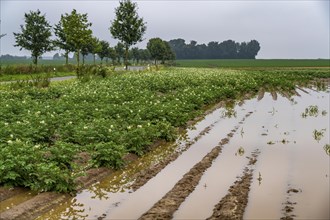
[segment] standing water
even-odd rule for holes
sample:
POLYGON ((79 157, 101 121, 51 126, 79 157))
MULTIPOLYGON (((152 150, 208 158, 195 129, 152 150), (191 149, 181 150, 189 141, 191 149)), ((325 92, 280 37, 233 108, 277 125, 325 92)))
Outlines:
POLYGON ((267 92, 262 100, 253 99, 246 101, 244 105, 235 107, 232 111, 231 117, 224 117, 225 109, 221 108, 215 111, 196 124, 196 130, 187 130, 187 141, 197 140, 174 161, 167 166, 143 186, 134 192, 129 188, 131 175, 149 165, 155 160, 168 155, 180 149, 180 144, 174 144, 165 146, 163 151, 154 152, 150 155, 140 159, 128 169, 119 172, 81 192, 76 197, 48 213, 38 219, 98 219, 136 219, 151 208, 160 199, 197 163, 233 129, 238 128, 228 143, 224 145, 222 151, 205 172, 198 184, 173 215, 173 219, 204 219, 212 215, 214 206, 227 194, 230 187, 243 172, 248 162, 247 156, 257 149, 261 152, 254 167, 248 200, 243 219, 279 219, 283 217, 307 219, 330 219, 329 208, 330 203, 329 194, 329 156, 326 147, 329 143, 329 87, 327 91, 316 91, 312 89, 307 89, 298 96, 288 98, 278 95, 276 100, 267 92), (242 120, 247 112, 253 112, 246 120, 242 120), (209 128, 208 132, 202 132, 204 128, 209 128), (202 135, 200 139, 195 139, 198 135, 202 135))

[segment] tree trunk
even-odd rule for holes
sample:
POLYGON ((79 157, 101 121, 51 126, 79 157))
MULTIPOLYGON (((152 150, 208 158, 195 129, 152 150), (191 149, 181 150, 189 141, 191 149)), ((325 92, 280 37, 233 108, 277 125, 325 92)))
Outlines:
POLYGON ((67 50, 65 53, 66 65, 68 65, 68 56, 69 52, 67 50))
POLYGON ((125 69, 128 70, 128 49, 129 49, 127 44, 125 47, 125 69))
POLYGON ((38 56, 33 56, 33 65, 34 63, 36 67, 37 66, 38 60, 38 56))
POLYGON ((93 56, 93 60, 95 66, 95 57, 96 57, 94 53, 93 56))
POLYGON ((84 54, 82 58, 84 58, 82 60, 84 65, 85 63, 85 56, 84 54))
POLYGON ((78 48, 77 52, 77 56, 76 54, 77 58, 77 75, 79 78, 80 74, 80 70, 79 68, 80 60, 80 51, 78 48))

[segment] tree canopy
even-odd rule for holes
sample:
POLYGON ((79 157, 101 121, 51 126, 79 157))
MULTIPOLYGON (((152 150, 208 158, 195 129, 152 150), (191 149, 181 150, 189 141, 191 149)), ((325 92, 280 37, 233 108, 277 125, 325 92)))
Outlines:
POLYGON ((65 14, 61 19, 63 27, 63 31, 65 35, 67 43, 70 45, 72 45, 75 50, 77 57, 78 68, 79 70, 80 55, 81 51, 88 43, 88 42, 92 40, 92 31, 90 28, 92 24, 88 22, 88 18, 87 14, 79 14, 74 8, 71 13, 72 14, 65 14))
POLYGON ((20 47, 20 50, 25 49, 31 51, 31 55, 33 59, 33 63, 37 66, 38 59, 42 54, 53 49, 52 42, 50 38, 52 34, 51 33, 51 27, 47 20, 46 21, 45 15, 41 15, 41 13, 38 9, 37 11, 30 11, 29 13, 25 13, 25 26, 21 25, 21 33, 14 33, 16 43, 14 46, 20 47))
POLYGON ((158 60, 162 61, 164 64, 165 60, 173 60, 175 59, 175 55, 170 46, 167 42, 159 38, 151 38, 147 44, 147 48, 150 53, 152 59, 154 60, 156 66, 158 60))
POLYGON ((254 59, 258 53, 260 49, 260 45, 258 41, 252 40, 249 42, 245 42, 239 43, 232 40, 227 40, 220 43, 216 41, 210 41, 207 45, 203 44, 199 44, 198 45, 196 41, 192 41, 188 44, 186 44, 184 39, 173 39, 168 42, 171 47, 175 53, 177 59, 254 59))
POLYGON ((116 18, 111 23, 110 32, 114 38, 120 40, 124 44, 125 50, 125 64, 127 69, 127 62, 129 54, 128 53, 130 47, 138 42, 140 42, 143 40, 143 36, 146 30, 146 24, 143 19, 138 16, 137 9, 137 4, 132 2, 129 0, 120 1, 120 5, 115 10, 116 18))

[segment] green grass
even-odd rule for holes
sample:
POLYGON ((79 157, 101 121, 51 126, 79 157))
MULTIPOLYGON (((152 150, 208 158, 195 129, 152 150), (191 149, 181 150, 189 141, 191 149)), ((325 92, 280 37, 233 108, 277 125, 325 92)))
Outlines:
POLYGON ((254 60, 238 59, 213 59, 215 60, 209 59, 210 60, 176 60, 177 66, 182 67, 193 67, 222 68, 262 68, 267 67, 265 68, 272 67, 270 68, 277 67, 330 67, 330 59, 258 59, 254 60))
POLYGON ((29 80, 37 78, 46 76, 51 78, 55 77, 72 76, 77 74, 74 72, 54 72, 56 73, 52 73, 46 74, 47 73, 29 74, 25 74, 7 75, 0 75, 0 82, 11 81, 25 80, 29 80))
MULTIPOLYGON (((22 65, 22 64, 26 65, 30 65, 32 64, 32 60, 30 59, 25 59, 27 60, 21 59, 14 59, 12 60, 1 60, 1 65, 5 66, 6 65, 22 65)), ((38 65, 65 65, 65 60, 38 60, 38 65)), ((69 60, 69 64, 77 64, 76 60, 69 60)), ((93 64, 93 61, 91 60, 87 60, 86 59, 85 64, 93 64)), ((100 64, 100 60, 96 60, 96 64, 100 64)), ((105 60, 102 62, 105 63, 105 60)), ((82 65, 82 60, 81 63, 82 65)), ((109 63, 111 63, 110 61, 109 63)))

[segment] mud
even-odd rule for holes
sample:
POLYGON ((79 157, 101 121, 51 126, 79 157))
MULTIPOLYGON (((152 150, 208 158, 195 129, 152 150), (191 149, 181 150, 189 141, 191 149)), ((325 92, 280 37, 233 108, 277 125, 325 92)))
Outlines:
MULTIPOLYGON (((17 219, 17 220, 24 219, 34 219, 40 215, 40 214, 48 211, 71 197, 71 195, 67 194, 62 194, 50 192, 46 192, 40 193, 32 192, 26 189, 20 188, 15 188, 12 190, 8 190, 5 188, 1 188, 1 197, 2 201, 1 206, 5 206, 5 202, 15 195, 24 194, 26 195, 26 201, 16 199, 14 203, 10 206, 6 207, 7 210, 1 211, 0 216, 0 220, 17 219), (32 193, 31 197, 27 196, 32 193), (38 194, 35 196, 33 195, 38 194)), ((77 180, 80 184, 79 190, 88 186, 98 181, 113 172, 111 169, 105 168, 94 168, 96 169, 91 169, 86 172, 86 176, 81 177, 77 180)))
POLYGON ((297 206, 297 202, 293 202, 292 199, 292 195, 298 193, 302 192, 302 190, 300 189, 293 188, 289 186, 288 186, 289 188, 286 193, 287 193, 287 197, 286 198, 287 200, 284 204, 283 202, 282 215, 284 216, 279 219, 284 220, 292 220, 296 217, 297 217, 294 213, 294 209, 296 204, 297 206))
MULTIPOLYGON (((193 138, 193 140, 189 141, 186 142, 183 147, 180 147, 180 149, 169 156, 162 161, 158 163, 143 170, 137 174, 136 175, 134 182, 131 186, 132 190, 135 191, 145 184, 146 183, 152 178, 155 176, 170 163, 175 160, 185 151, 192 145, 195 143, 202 137, 206 134, 214 127, 215 123, 212 123, 212 124, 203 129, 198 135, 193 138)), ((209 106, 202 115, 197 117, 193 120, 189 121, 187 124, 188 126, 192 126, 205 117, 205 116, 226 105, 226 102, 222 101, 212 106, 209 106)), ((245 116, 248 117, 252 112, 245 116)), ((243 121, 245 120, 244 118, 243 121)))
POLYGON ((51 209, 52 208, 69 197, 69 195, 57 194, 58 193, 45 192, 47 193, 42 193, 36 196, 31 199, 16 206, 15 206, 7 211, 1 213, 0 218, 1 220, 14 219, 20 220, 23 219, 34 219, 41 213, 51 209))
POLYGON ((257 150, 252 153, 251 157, 248 157, 249 161, 248 165, 245 168, 243 173, 241 177, 231 186, 227 195, 221 199, 219 203, 215 205, 212 216, 206 219, 210 220, 227 219, 229 220, 234 219, 243 219, 243 215, 248 202, 248 196, 250 189, 251 182, 253 177, 253 173, 254 169, 252 167, 257 161, 257 157, 260 152, 261 151, 257 150))
MULTIPOLYGON (((214 159, 218 157, 222 150, 223 146, 227 144, 239 127, 240 126, 236 126, 231 132, 227 134, 227 137, 222 139, 217 146, 212 149, 203 159, 191 168, 190 171, 185 174, 181 180, 179 180, 171 190, 151 208, 139 218, 140 220, 149 219, 172 219, 174 213, 179 207, 189 194, 194 191, 195 187, 199 184, 201 178, 206 170, 211 166, 214 159)), ((241 122, 245 121, 246 117, 250 116, 253 112, 248 112, 245 116, 241 121, 241 122)), ((204 187, 207 187, 206 183, 204 187)))
POLYGON ((20 194, 28 191, 29 190, 19 187, 0 187, 0 202, 1 202, 5 200, 18 194, 20 194))

